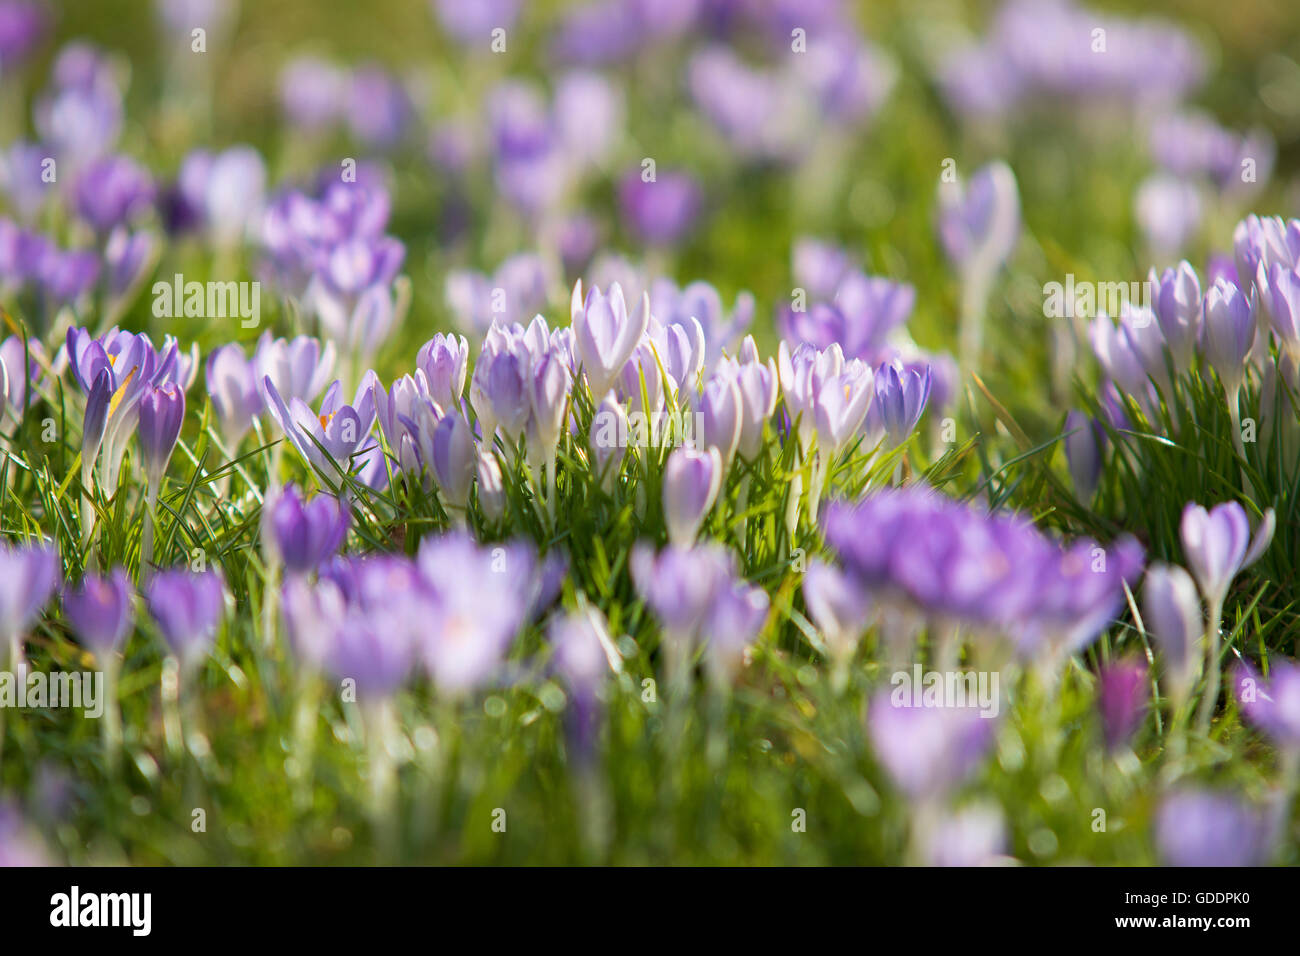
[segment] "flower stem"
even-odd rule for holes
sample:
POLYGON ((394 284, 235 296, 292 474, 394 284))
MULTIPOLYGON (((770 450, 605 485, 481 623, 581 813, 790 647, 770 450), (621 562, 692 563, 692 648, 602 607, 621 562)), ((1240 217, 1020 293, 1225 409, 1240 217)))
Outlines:
POLYGON ((1197 730, 1202 735, 1206 735, 1209 730, 1210 722, 1218 701, 1220 685, 1220 664, 1221 644, 1220 629, 1222 614, 1223 598, 1217 598, 1211 604, 1208 628, 1206 634, 1207 653, 1205 690, 1201 699, 1197 719, 1197 730))

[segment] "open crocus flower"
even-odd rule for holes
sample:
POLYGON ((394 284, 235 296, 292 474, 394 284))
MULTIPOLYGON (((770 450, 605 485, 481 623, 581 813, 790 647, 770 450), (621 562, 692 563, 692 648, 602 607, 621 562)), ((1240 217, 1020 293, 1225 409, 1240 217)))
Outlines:
POLYGON ((581 280, 574 287, 571 303, 571 318, 576 348, 593 395, 603 395, 609 391, 649 327, 650 310, 648 293, 644 294, 634 310, 629 312, 622 289, 618 283, 611 285, 607 294, 594 285, 583 299, 581 280))
POLYGON ((913 800, 935 800, 953 789, 978 768, 993 741, 997 720, 985 717, 975 706, 910 706, 910 701, 896 701, 897 689, 878 693, 869 706, 867 728, 877 757, 898 789, 913 800))
POLYGON ((296 398, 306 402, 313 402, 331 379, 336 357, 334 342, 326 342, 323 346, 319 340, 308 336, 299 336, 293 339, 274 338, 267 332, 260 338, 254 354, 255 376, 258 390, 262 395, 264 405, 269 408, 269 391, 265 382, 269 379, 286 402, 296 398))
POLYGON ((1247 719, 1262 730, 1283 750, 1292 754, 1300 754, 1300 666, 1296 662, 1283 660, 1273 664, 1269 677, 1266 681, 1247 664, 1241 666, 1235 676, 1233 684, 1237 699, 1247 719))
POLYGON ((336 497, 322 492, 305 501, 293 483, 267 497, 262 516, 262 532, 265 545, 289 573, 302 574, 314 571, 337 552, 347 534, 349 513, 336 497))
POLYGON ((264 406, 256 372, 256 363, 245 355, 243 348, 238 343, 229 343, 216 349, 209 355, 205 370, 207 388, 227 451, 234 451, 264 406))
POLYGON ((353 404, 341 404, 341 382, 335 381, 327 391, 317 414, 304 401, 294 397, 287 406, 269 376, 264 380, 271 414, 295 448, 307 462, 326 475, 357 471, 359 480, 369 488, 381 488, 387 477, 381 446, 370 434, 376 419, 374 392, 379 380, 373 371, 368 371, 359 386, 353 404))
POLYGON ((1180 527, 1182 543, 1188 563, 1207 603, 1212 608, 1221 607, 1232 581, 1239 572, 1259 559, 1271 541, 1275 523, 1274 512, 1269 509, 1252 539, 1245 510, 1237 502, 1224 502, 1208 511, 1200 505, 1189 503, 1184 510, 1180 527))
POLYGON ((1162 802, 1156 815, 1155 836, 1160 855, 1166 864, 1178 867, 1237 867, 1259 865, 1269 856, 1272 828, 1264 812, 1231 794, 1199 789, 1184 789, 1168 795, 1162 802))

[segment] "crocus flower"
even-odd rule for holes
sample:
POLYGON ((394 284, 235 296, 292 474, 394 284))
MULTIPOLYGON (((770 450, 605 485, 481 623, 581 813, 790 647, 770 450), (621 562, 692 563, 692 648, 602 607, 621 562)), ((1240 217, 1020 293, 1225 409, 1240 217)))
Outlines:
POLYGON ((120 296, 126 293, 141 276, 150 264, 158 243, 153 233, 145 231, 130 232, 124 227, 119 226, 111 232, 105 245, 104 256, 110 294, 120 296))
POLYGON ((480 450, 477 456, 476 473, 477 499, 484 516, 490 521, 499 521, 505 511, 507 499, 500 465, 494 453, 489 450, 480 450))
POLYGON ((256 363, 245 355, 242 347, 235 342, 218 347, 210 354, 206 364, 205 377, 208 391, 227 450, 234 451, 264 406, 256 372, 256 363))
POLYGON ((1180 567, 1154 563, 1147 571, 1143 594, 1143 623, 1160 648, 1168 693, 1178 708, 1190 693, 1202 659, 1201 642, 1204 632, 1204 622, 1199 598, 1192 577, 1180 567))
POLYGON ((885 364, 876 372, 873 414, 882 426, 891 446, 895 447, 906 441, 915 429, 929 399, 931 383, 931 374, 928 366, 923 372, 905 368, 899 362, 885 364))
POLYGON ((952 262, 966 274, 987 275, 997 270, 1009 257, 1018 239, 1020 227, 1020 207, 1018 189, 1014 174, 1004 162, 995 161, 977 170, 967 184, 960 181, 941 182, 938 193, 938 230, 943 247, 952 262))
POLYGON ((913 800, 935 799, 953 789, 978 768, 993 741, 996 720, 981 716, 979 708, 950 706, 918 707, 897 705, 892 699, 893 691, 881 691, 871 702, 868 713, 867 728, 877 757, 898 789, 913 800))
POLYGON ((185 412, 185 399, 183 390, 173 382, 146 389, 139 402, 139 438, 142 463, 148 477, 150 487, 156 489, 177 442, 185 412))
POLYGON ((449 504, 463 510, 467 505, 468 499, 478 465, 478 451, 470 426, 458 412, 445 416, 433 432, 430 459, 434 475, 443 494, 449 504))
POLYGON ((1191 367, 1201 327, 1202 302, 1200 282, 1195 269, 1184 259, 1175 269, 1167 269, 1157 278, 1153 269, 1149 280, 1153 293, 1155 314, 1177 371, 1182 374, 1191 367))
POLYGON ((710 543, 687 548, 671 545, 657 554, 643 544, 634 547, 629 564, 633 580, 638 592, 659 618, 668 633, 681 638, 689 638, 695 635, 703 625, 716 596, 725 588, 729 588, 735 580, 735 563, 730 551, 719 545, 710 543))
POLYGON ((1300 274, 1293 269, 1275 264, 1268 273, 1267 292, 1264 298, 1267 313, 1282 350, 1295 362, 1300 360, 1300 274))
POLYGON ((711 448, 718 450, 724 474, 729 467, 739 444, 742 426, 743 402, 740 390, 734 376, 721 373, 714 376, 706 385, 698 404, 702 434, 695 437, 702 447, 711 448))
POLYGON ((329 62, 313 56, 298 56, 288 61, 280 73, 278 83, 279 102, 291 125, 303 131, 317 131, 332 124, 340 117, 346 91, 347 79, 343 71, 329 62))
POLYGON ((357 469, 359 479, 370 488, 379 488, 387 477, 382 450, 371 434, 376 417, 374 392, 378 379, 371 370, 364 377, 351 406, 341 402, 341 383, 334 381, 322 402, 319 414, 313 412, 304 401, 295 397, 287 405, 269 376, 263 380, 269 397, 269 410, 289 440, 306 461, 327 475, 357 469))
POLYGON ((670 542, 679 546, 689 546, 716 499, 721 486, 723 471, 721 456, 714 446, 702 452, 688 447, 679 447, 671 453, 665 466, 663 478, 663 509, 670 542))
POLYGON ((145 588, 145 596, 150 612, 172 653, 180 660, 183 669, 189 669, 201 662, 211 649, 224 612, 225 588, 221 577, 214 569, 196 573, 183 568, 158 573, 150 579, 145 588))
POLYGON ((1270 827, 1264 814, 1235 795, 1199 789, 1187 789, 1172 793, 1163 800, 1157 812, 1155 824, 1155 839, 1161 857, 1168 865, 1180 867, 1237 867, 1257 865, 1267 857, 1270 844, 1270 827))
POLYGON ((607 489, 611 488, 621 463, 626 453, 629 426, 626 411, 613 392, 608 392, 601 402, 593 416, 589 437, 589 447, 593 456, 593 469, 607 489))
POLYGON ((6 407, 0 415, 0 424, 8 431, 16 429, 21 422, 26 409, 37 397, 34 385, 42 373, 42 364, 46 353, 37 339, 28 339, 25 350, 23 338, 15 335, 4 340, 0 345, 0 361, 7 371, 7 384, 5 389, 6 407))
POLYGON ((581 609, 554 619, 549 629, 549 636, 553 650, 551 665, 568 690, 571 703, 567 723, 570 738, 575 748, 575 756, 580 763, 590 759, 594 748, 599 705, 597 693, 601 684, 615 668, 618 658, 608 631, 608 626, 600 610, 585 604, 581 609))
POLYGON ((769 605, 768 594, 761 588, 738 582, 729 588, 723 588, 716 594, 703 624, 703 635, 705 639, 705 658, 711 677, 718 686, 725 686, 731 683, 743 663, 745 651, 757 637, 766 619, 769 605))
POLYGON ((265 545, 289 573, 304 574, 314 571, 337 552, 346 537, 349 521, 349 511, 333 496, 322 492, 306 500, 292 483, 269 494, 262 515, 262 532, 265 545))
POLYGON ((415 646, 413 636, 414 622, 408 619, 409 607, 405 602, 398 602, 398 607, 352 607, 334 624, 324 659, 325 666, 337 681, 354 681, 359 703, 388 697, 400 687, 410 674, 415 658, 415 646))
POLYGON ((942 867, 966 867, 999 865, 1006 862, 1007 830, 1003 813, 996 805, 978 804, 950 814, 945 814, 937 823, 926 841, 925 860, 928 865, 942 867))
POLYGON ((572 376, 561 355, 556 351, 548 349, 534 365, 529 381, 529 397, 532 413, 528 435, 532 457, 539 461, 550 463, 554 459, 568 406, 568 399, 572 384, 572 376))
POLYGON ((266 331, 259 340, 254 356, 257 387, 262 395, 264 405, 268 405, 268 390, 265 383, 268 378, 287 403, 296 398, 309 403, 313 401, 331 380, 336 354, 333 342, 326 342, 323 346, 319 340, 306 336, 299 336, 291 340, 274 338, 266 331))
POLYGON ((619 185, 619 200, 622 217, 629 229, 646 242, 657 245, 670 245, 681 239, 693 225, 698 214, 702 199, 701 191, 693 177, 682 171, 659 171, 654 180, 644 182, 641 169, 636 169, 626 175, 619 185))
POLYGON ((63 592, 63 606, 65 615, 72 629, 84 644, 97 653, 111 653, 120 649, 134 622, 133 589, 124 569, 117 568, 108 576, 87 575, 78 587, 67 586, 63 592))
POLYGON ((1101 718, 1106 749, 1113 750, 1127 742, 1141 724, 1149 694, 1146 667, 1140 660, 1131 659, 1117 662, 1103 669, 1098 677, 1097 705, 1101 718))
POLYGON ((30 829, 14 807, 4 803, 0 805, 0 868, 19 868, 43 867, 54 865, 42 841, 34 831, 30 829))
POLYGON ((450 411, 459 407, 464 391, 467 371, 468 349, 465 337, 438 333, 421 347, 417 355, 417 368, 424 373, 430 396, 444 411, 450 411))
POLYGON ((1280 749, 1294 753, 1300 753, 1300 666, 1294 662, 1282 660, 1272 664, 1270 676, 1266 681, 1248 665, 1243 665, 1235 675, 1234 686, 1239 703, 1246 718, 1266 733, 1280 749))
POLYGON ((851 655, 867 625, 873 607, 869 593, 836 567, 819 559, 813 559, 803 577, 802 590, 806 607, 814 622, 823 635, 833 658, 843 659, 851 655))
POLYGON ((148 172, 126 156, 107 156, 91 161, 82 171, 75 188, 74 203, 78 215, 99 232, 106 234, 114 227, 125 224, 151 205, 154 194, 154 187, 148 172))
POLYGON ((1089 503, 1095 491, 1103 468, 1106 443, 1106 435, 1100 424, 1080 411, 1074 410, 1067 415, 1065 423, 1064 446, 1069 471, 1080 502, 1089 503))
POLYGON ((1183 547, 1189 566, 1207 603, 1211 608, 1220 607, 1233 580, 1239 572, 1259 559, 1271 541, 1275 521, 1272 508, 1266 512, 1264 520, 1252 539, 1248 519, 1242 506, 1235 502, 1225 502, 1209 510, 1190 502, 1183 511, 1180 528, 1183 547))
POLYGON ((1236 285, 1221 278, 1216 280, 1204 298, 1204 344, 1206 357, 1222 382, 1230 403, 1235 406, 1238 393, 1244 380, 1247 360, 1255 340, 1256 324, 1252 303, 1236 285))
POLYGON ((611 388, 648 328, 650 313, 648 294, 644 294, 637 308, 629 313, 620 285, 616 283, 609 288, 608 295, 593 285, 584 299, 580 280, 574 288, 571 304, 571 318, 576 348, 593 395, 604 395, 611 388))
POLYGON ((743 458, 751 461, 761 452, 764 427, 774 413, 779 391, 779 377, 775 361, 770 358, 766 364, 758 362, 755 355, 755 360, 741 363, 719 363, 719 374, 731 374, 735 377, 741 398, 741 426, 737 450, 743 458))
POLYGON ((0 542, 0 638, 4 639, 0 646, 8 655, 8 665, 11 670, 19 667, 23 660, 21 641, 23 633, 32 623, 49 599, 57 583, 59 575, 59 562, 56 550, 42 544, 13 545, 0 542))

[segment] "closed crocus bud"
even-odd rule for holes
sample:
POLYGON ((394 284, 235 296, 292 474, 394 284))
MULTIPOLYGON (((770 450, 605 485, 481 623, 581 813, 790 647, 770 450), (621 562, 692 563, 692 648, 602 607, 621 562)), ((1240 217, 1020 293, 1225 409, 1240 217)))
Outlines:
POLYGON ((555 351, 548 351, 532 370, 529 392, 532 411, 530 422, 530 446, 536 445, 541 459, 549 461, 555 454, 565 417, 569 392, 572 386, 572 377, 561 355, 555 351))
POLYGON ((1225 502, 1209 510, 1190 502, 1184 509, 1180 527, 1182 544, 1187 561, 1206 601, 1212 608, 1221 606, 1232 581, 1241 570, 1258 560, 1271 540, 1275 522, 1273 510, 1269 509, 1252 542, 1247 516, 1241 505, 1235 502, 1225 502))
POLYGON ((1236 285, 1219 277, 1204 297, 1204 346, 1207 359, 1219 376, 1230 399, 1237 394, 1244 380, 1247 359, 1255 340, 1256 322, 1251 302, 1236 285))
POLYGON ((873 410, 883 428, 891 446, 895 447, 906 441, 915 429, 928 401, 931 383, 931 373, 928 367, 922 372, 915 369, 907 369, 896 363, 886 363, 877 372, 875 379, 875 394, 873 410))
POLYGON ((1144 585, 1142 607, 1144 625, 1160 649, 1167 691, 1177 709, 1186 700, 1196 679, 1203 656, 1200 643, 1204 633, 1204 624, 1200 600, 1194 582, 1189 574, 1180 567, 1154 563, 1147 571, 1144 585))
POLYGON ((1153 269, 1150 278, 1151 287, 1154 291, 1154 310, 1166 343, 1170 351, 1176 371, 1181 374, 1191 368, 1199 333, 1202 310, 1200 281, 1193 267, 1184 259, 1175 269, 1166 269, 1157 280, 1153 269))
MULTIPOLYGON (((779 380, 775 362, 770 358, 766 364, 760 363, 756 360, 742 362, 735 374, 742 401, 741 431, 738 446, 739 453, 747 460, 753 460, 761 450, 764 426, 774 413, 779 391, 779 380)), ((745 340, 752 345, 752 337, 745 340)))
POLYGON ((99 232, 106 234, 116 226, 124 224, 149 208, 153 200, 154 186, 148 172, 132 159, 124 156, 107 156, 94 160, 84 169, 77 181, 74 196, 74 204, 77 214, 99 232))
POLYGON ((306 501, 294 485, 290 484, 269 496, 263 512, 263 529, 264 543, 289 573, 305 574, 314 571, 337 552, 347 534, 349 515, 347 509, 332 495, 321 493, 306 501))
POLYGON ((589 446, 593 456, 594 469, 607 489, 611 488, 626 451, 629 423, 623 406, 611 390, 604 398, 594 414, 589 435, 589 446))
POLYGON ((1112 750, 1127 743, 1141 724, 1148 698, 1147 669, 1140 660, 1131 659, 1115 663, 1102 670, 1098 678, 1097 703, 1102 722, 1104 739, 1107 749, 1112 750))
POLYGON ((716 686, 725 687, 731 683, 743 664, 746 650, 757 637, 767 616, 770 600, 767 594, 762 588, 739 583, 732 587, 723 589, 715 596, 704 623, 705 657, 710 675, 716 686))
POLYGON ((465 337, 438 333, 421 347, 417 356, 417 368, 424 372, 431 398, 444 410, 459 408, 464 389, 467 371, 468 347, 465 337))
POLYGON ((268 406, 268 391, 264 380, 269 379, 286 404, 297 398, 311 404, 331 380, 336 354, 334 342, 327 342, 323 345, 315 338, 300 336, 291 340, 272 338, 268 331, 259 340, 254 357, 258 388, 268 406))
POLYGON ((696 437, 700 446, 718 449, 724 472, 729 467, 739 443, 742 423, 742 400, 739 388, 734 378, 724 374, 714 376, 707 384, 698 403, 700 434, 696 437))
POLYGON ((63 606, 65 615, 73 631, 85 646, 98 653, 107 653, 119 650, 134 621, 134 610, 132 602, 133 588, 125 572, 119 567, 107 576, 87 575, 79 586, 66 588, 63 593, 63 606))
POLYGON ((139 402, 139 420, 138 433, 142 462, 149 479, 150 487, 156 490, 159 481, 166 468, 177 441, 185 413, 185 399, 183 390, 172 382, 147 389, 139 402))
POLYGON ((476 462, 477 494, 479 505, 485 517, 492 521, 498 521, 505 512, 506 497, 501 470, 495 454, 490 451, 479 451, 476 462))
POLYGON ((225 600, 224 584, 219 574, 212 570, 199 573, 179 569, 156 574, 145 587, 145 596, 150 612, 171 651, 180 661, 184 669, 189 669, 201 662, 211 649, 224 612, 225 600))
POLYGON ((836 567, 819 560, 814 560, 809 565, 803 579, 802 587, 805 604, 814 622, 825 638, 833 657, 844 659, 852 654, 867 624, 872 605, 868 592, 836 567))
POLYGON ((434 431, 432 442, 432 466, 439 486, 447 502, 457 508, 462 509, 466 507, 478 463, 477 449, 470 426, 457 412, 445 416, 434 431))
POLYGON ((0 644, 0 654, 9 653, 9 669, 14 670, 21 661, 21 636, 50 598, 60 574, 58 555, 53 549, 40 544, 15 546, 0 542, 0 636, 6 640, 0 644))
POLYGON ((1273 265, 1268 272, 1268 288, 1265 297, 1266 309, 1273 329, 1283 350, 1295 361, 1300 360, 1300 273, 1282 265, 1273 265))
POLYGON ((713 505, 721 486, 723 469, 720 455, 715 447, 703 452, 686 447, 680 447, 673 451, 666 464, 663 479, 663 508, 670 543, 684 547, 691 544, 703 520, 713 505))
POLYGON ((643 294, 635 309, 629 313, 620 284, 614 282, 606 295, 595 287, 591 288, 584 299, 580 280, 574 287, 571 303, 571 317, 577 352, 589 382, 593 395, 603 395, 611 388, 648 328, 650 315, 648 294, 643 294))
POLYGON ((261 393, 257 386, 255 363, 245 355, 241 346, 231 343, 218 348, 211 353, 207 361, 205 377, 210 398, 227 448, 232 451, 239 443, 263 407, 261 393))
POLYGON ((1075 410, 1068 414, 1065 423, 1064 445, 1068 467, 1079 500, 1085 504, 1090 502, 1095 491, 1102 471, 1106 444, 1105 433, 1100 424, 1082 412, 1075 410))
POLYGON ((1019 237, 1020 225, 1020 203, 1015 175, 1004 162, 995 161, 976 171, 967 185, 960 182, 941 182, 938 197, 939 234, 943 246, 951 261, 967 274, 990 274, 1008 259, 1019 237))

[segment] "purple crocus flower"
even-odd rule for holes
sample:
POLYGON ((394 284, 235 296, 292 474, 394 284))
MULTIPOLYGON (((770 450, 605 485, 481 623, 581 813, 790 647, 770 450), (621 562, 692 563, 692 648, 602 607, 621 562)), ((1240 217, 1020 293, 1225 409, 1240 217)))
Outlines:
POLYGON ((1103 734, 1107 749, 1111 751, 1128 742, 1142 723, 1149 694, 1146 665, 1139 660, 1130 659, 1117 662, 1103 669, 1098 676, 1097 704, 1103 727, 1103 734))
POLYGON ((67 586, 63 592, 63 606, 65 615, 72 629, 84 644, 97 653, 111 653, 119 650, 134 624, 133 587, 123 568, 117 568, 109 576, 87 575, 78 587, 67 586))
POLYGON ((731 683, 743 663, 746 650, 756 639, 767 617, 769 602, 768 594, 761 588, 738 582, 728 588, 722 588, 715 596, 704 621, 702 631, 705 642, 705 657, 711 677, 721 687, 731 683))
POLYGON ((444 417, 433 431, 429 456, 432 471, 447 503, 462 510, 467 507, 470 492, 479 463, 478 450, 471 427, 458 411, 444 417))
POLYGON ((154 185, 148 172, 133 160, 123 155, 110 155, 91 161, 82 171, 75 186, 74 203, 78 215, 100 233, 107 233, 116 226, 127 224, 152 204, 154 196, 154 185))
POLYGON ((1149 280, 1153 291, 1155 314, 1172 357, 1175 369, 1179 373, 1186 372, 1191 367, 1197 342, 1200 334, 1202 309, 1200 280, 1190 263, 1183 259, 1175 269, 1167 269, 1157 278, 1153 269, 1149 280))
POLYGON ((370 65, 355 70, 352 76, 347 102, 347 120, 353 135, 363 143, 380 148, 389 148, 399 143, 408 128, 413 115, 413 108, 409 97, 401 83, 380 66, 370 65))
POLYGON ((431 0, 430 5, 442 29, 466 46, 480 48, 482 52, 489 52, 493 31, 499 28, 507 31, 514 25, 521 5, 520 0, 483 0, 477 3, 468 4, 455 0, 431 0))
POLYGON ((266 379, 270 380, 286 402, 296 398, 308 403, 314 401, 331 379, 336 356, 335 345, 327 341, 323 346, 319 340, 306 336, 299 336, 293 339, 274 338, 266 331, 259 340, 254 356, 256 383, 264 404, 269 406, 266 379))
POLYGON ((359 481, 372 488, 380 488, 387 477, 381 445, 370 435, 377 417, 374 392, 378 387, 378 379, 373 371, 368 371, 359 386, 352 404, 343 404, 341 398, 341 382, 335 381, 326 392, 318 413, 313 412, 305 402, 295 396, 287 404, 268 375, 264 382, 269 401, 268 409, 294 447, 307 462, 327 475, 358 470, 359 481))
MULTIPOLYGON (((756 349, 752 360, 737 363, 734 359, 719 363, 718 373, 735 377, 740 392, 741 402, 741 426, 737 449, 740 455, 751 462, 761 451, 764 427, 773 414, 778 397, 780 381, 775 361, 770 358, 766 364, 757 361, 756 349)), ((745 340, 752 344, 752 337, 745 340)))
POLYGON ((1170 696, 1178 707, 1186 700, 1194 682, 1203 656, 1202 641, 1205 626, 1196 586, 1190 575, 1180 567, 1154 563, 1147 571, 1144 584, 1142 610, 1145 627, 1155 640, 1161 652, 1164 674, 1170 696))
POLYGON ((145 268, 149 266, 157 245, 156 237, 151 233, 144 231, 130 232, 124 227, 117 227, 110 234, 104 248, 104 258, 107 271, 109 291, 114 296, 120 296, 127 292, 143 274, 145 268))
POLYGON ((160 386, 152 386, 146 390, 139 402, 139 421, 138 432, 142 462, 151 488, 156 490, 177 442, 185 413, 185 398, 183 390, 174 383, 166 383, 160 386))
POLYGON ((585 604, 581 609, 553 620, 548 631, 553 650, 551 665, 566 687, 571 701, 566 723, 578 763, 585 763, 593 756, 599 711, 598 691, 602 683, 615 668, 617 658, 605 619, 599 610, 585 604))
POLYGON ((1257 865, 1263 862, 1269 854, 1271 829, 1264 814, 1235 795, 1199 789, 1185 789, 1166 796, 1158 809, 1155 822, 1155 839, 1161 857, 1168 865, 1180 867, 1239 867, 1257 865))
POLYGON ((0 649, 8 654, 8 665, 11 670, 19 667, 23 661, 21 640, 24 631, 29 627, 48 601, 57 583, 60 572, 58 554, 54 549, 43 544, 12 545, 0 542, 0 649))
POLYGON ((872 409, 873 418, 883 429, 891 446, 896 447, 906 441, 915 429, 929 399, 932 374, 927 366, 924 371, 906 368, 899 362, 884 363, 877 371, 875 377, 875 393, 872 409))
POLYGON ((716 446, 700 451, 687 447, 679 447, 671 453, 665 466, 663 478, 663 510, 670 543, 680 547, 688 547, 694 539, 701 524, 716 500, 723 477, 723 464, 716 446))
POLYGON ((349 512, 336 497, 322 492, 306 500, 292 483, 270 494, 263 510, 263 538, 268 548, 289 573, 306 574, 314 571, 337 552, 346 537, 349 521, 349 512))
POLYGON ((891 699, 899 695, 897 689, 878 693, 869 706, 867 727, 876 755, 898 789, 913 800, 936 799, 957 786, 978 768, 993 741, 996 721, 982 716, 976 707, 936 706, 909 706, 891 699))
POLYGON ((1291 268, 1275 264, 1268 273, 1267 290, 1264 299, 1272 328, 1282 349, 1294 362, 1300 359, 1300 273, 1291 268))
POLYGON ((100 274, 101 264, 98 255, 94 251, 77 249, 61 250, 48 245, 38 261, 36 275, 46 295, 57 304, 78 305, 94 286, 100 274))
POLYGON ((695 636, 703 626, 716 597, 723 590, 731 587, 735 579, 735 561, 729 550, 713 542, 686 548, 671 545, 656 555, 648 546, 641 544, 634 547, 629 564, 633 580, 639 594, 654 611, 668 632, 683 638, 695 636))
POLYGON ((14 335, 0 342, 0 361, 7 371, 7 383, 5 389, 6 408, 0 414, 0 424, 8 431, 15 429, 21 422, 26 409, 38 397, 33 387, 42 373, 42 363, 45 359, 45 352, 39 340, 33 339, 27 340, 25 349, 23 337, 14 335))
POLYGON ((291 125, 301 130, 311 132, 328 127, 339 119, 347 88, 347 78, 343 71, 327 61, 311 56, 298 56, 289 61, 281 71, 278 82, 279 100, 282 108, 291 125))
POLYGON ((410 619, 410 604, 406 601, 397 601, 395 606, 353 607, 330 629, 330 641, 324 657, 325 666, 337 681, 354 680, 359 703, 387 698, 401 686, 410 674, 415 658, 414 632, 415 622, 410 619))
POLYGON ((749 328, 754 316, 755 300, 750 292, 739 292, 730 313, 726 312, 720 295, 715 287, 708 282, 696 280, 680 288, 669 278, 656 278, 650 286, 651 315, 665 327, 681 326, 689 329, 696 322, 701 328, 705 351, 703 367, 709 368, 718 360, 723 350, 731 350, 749 328))
POLYGON ((47 13, 37 4, 28 0, 5 0, 0 5, 0 69, 6 69, 23 60, 41 40, 48 27, 47 13))
POLYGON ((1180 528, 1182 544, 1190 568, 1208 605, 1212 608, 1221 606, 1231 584, 1238 573, 1258 560, 1272 539, 1274 520, 1271 508, 1252 540, 1248 519, 1242 506, 1235 502, 1225 502, 1209 510, 1190 502, 1183 511, 1180 528))
POLYGON ((1256 337, 1256 320, 1252 301, 1236 286, 1221 278, 1216 280, 1204 298, 1204 324, 1203 339, 1206 358, 1217 373, 1233 405, 1244 381, 1247 361, 1256 337))
POLYGON ((530 549, 521 545, 483 549, 464 532, 423 539, 417 560, 422 580, 432 597, 427 605, 420 631, 424 661, 437 688, 451 694, 464 693, 482 685, 494 677, 525 619, 535 583, 536 561, 530 549))
POLYGON ((702 434, 694 437, 703 447, 716 449, 719 454, 724 474, 729 467, 739 444, 743 415, 743 399, 735 377, 724 372, 716 375, 707 383, 698 403, 702 434))
POLYGON ((681 239, 690 229, 696 220, 702 201, 701 191, 695 180, 687 173, 673 171, 659 172, 653 181, 645 182, 639 169, 632 171, 623 178, 619 187, 619 197, 621 214, 629 229, 643 240, 653 245, 670 245, 681 239))
POLYGON ((1095 491, 1102 472, 1107 441, 1105 432, 1099 423, 1078 410, 1072 410, 1066 417, 1064 435, 1064 447, 1069 471, 1079 500, 1085 503, 1090 502, 1095 491))
POLYGON ((925 856, 927 865, 942 867, 967 867, 1000 865, 1006 862, 1007 834, 1006 822, 1000 809, 996 805, 978 804, 941 817, 927 841, 925 856))
POLYGON ((242 346, 236 343, 230 343, 219 347, 210 354, 206 365, 205 376, 208 391, 227 450, 234 451, 264 406, 257 380, 255 362, 246 356, 242 346))
POLYGON ((52 69, 52 86, 34 103, 34 122, 41 141, 47 144, 65 167, 74 167, 105 154, 117 142, 124 120, 123 99, 111 66, 99 50, 86 43, 74 42, 61 49, 52 69))
POLYGON ((580 280, 575 285, 571 301, 571 319, 576 349, 593 395, 603 395, 608 392, 637 347, 649 326, 650 311, 648 294, 643 295, 637 307, 629 313, 620 284, 614 283, 606 294, 593 285, 584 299, 580 280))
POLYGON ((196 573, 187 569, 175 569, 158 573, 149 580, 145 587, 145 597, 151 614, 171 651, 181 662, 183 669, 189 669, 201 662, 211 649, 224 613, 226 595, 224 583, 219 573, 212 569, 196 573))
POLYGON ((996 161, 977 170, 968 183, 948 182, 939 184, 938 225, 940 239, 949 258, 964 274, 988 276, 995 272, 1010 256, 1018 239, 1020 228, 1020 209, 1018 189, 1014 174, 1004 162, 996 161))
POLYGON ((806 608, 825 639, 833 657, 842 658, 852 653, 865 629, 872 610, 872 602, 869 593, 836 567, 816 558, 809 565, 803 577, 802 590, 806 608))
POLYGON ((446 412, 459 408, 464 392, 467 371, 468 347, 465 337, 438 333, 420 348, 416 360, 417 368, 424 373, 430 396, 435 403, 446 412))
POLYGON ((40 145, 21 140, 12 144, 6 152, 0 152, 0 187, 8 196, 12 207, 23 220, 29 223, 35 221, 46 201, 56 188, 56 184, 45 181, 46 160, 50 157, 48 151, 40 145))
POLYGON ((1292 753, 1300 753, 1300 666, 1293 661, 1279 660, 1271 666, 1269 679, 1265 680, 1247 664, 1243 664, 1236 673, 1233 685, 1242 711, 1248 720, 1267 734, 1279 748, 1292 753))

